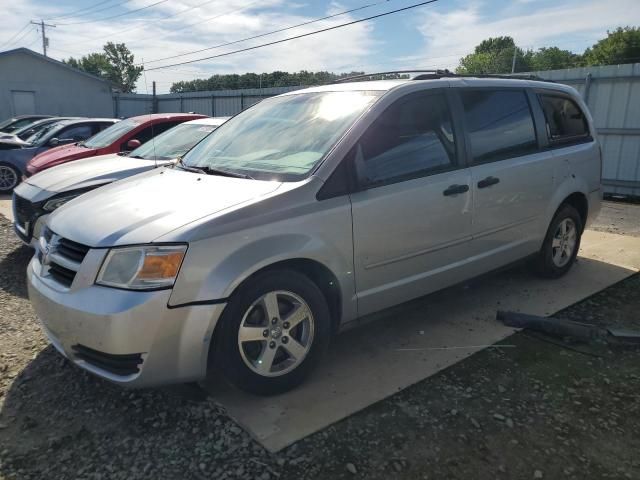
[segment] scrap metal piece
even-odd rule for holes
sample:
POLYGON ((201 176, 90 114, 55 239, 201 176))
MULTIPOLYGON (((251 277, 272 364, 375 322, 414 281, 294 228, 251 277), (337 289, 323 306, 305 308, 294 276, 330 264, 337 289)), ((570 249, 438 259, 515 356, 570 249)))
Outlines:
POLYGON ((498 311, 495 318, 508 326, 516 328, 525 328, 560 337, 570 337, 580 339, 587 341, 597 340, 612 343, 623 343, 640 344, 640 331, 622 329, 599 327, 595 325, 588 324, 550 317, 542 317, 515 312, 503 311, 498 311))

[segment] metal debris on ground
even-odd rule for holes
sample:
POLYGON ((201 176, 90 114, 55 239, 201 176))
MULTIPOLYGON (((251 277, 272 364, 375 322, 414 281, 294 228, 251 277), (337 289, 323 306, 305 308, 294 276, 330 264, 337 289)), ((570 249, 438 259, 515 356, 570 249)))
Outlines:
POLYGON ((498 311, 495 318, 507 326, 517 328, 523 328, 532 330, 559 337, 568 337, 581 340, 590 341, 603 341, 611 344, 626 345, 640 345, 640 331, 620 329, 604 327, 562 319, 551 317, 543 317, 515 312, 503 311, 498 311))

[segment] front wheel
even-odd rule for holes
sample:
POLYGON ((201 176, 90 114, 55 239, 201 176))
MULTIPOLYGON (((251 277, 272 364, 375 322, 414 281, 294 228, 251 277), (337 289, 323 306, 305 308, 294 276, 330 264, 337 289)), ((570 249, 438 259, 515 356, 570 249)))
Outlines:
POLYGON ((541 249, 534 261, 533 266, 536 273, 547 278, 559 278, 568 272, 575 260, 579 249, 583 227, 581 218, 577 210, 572 205, 564 204, 559 208, 550 225, 541 249))
POLYGON ((3 163, 0 163, 0 194, 7 194, 11 193, 14 189, 20 182, 21 177, 19 172, 16 168, 11 165, 3 163))
POLYGON ((253 393, 267 395, 286 392, 301 383, 318 363, 328 344, 330 333, 330 313, 324 296, 316 284, 305 276, 294 271, 281 271, 265 272, 250 280, 233 295, 220 320, 220 327, 214 347, 216 351, 213 357, 227 379, 241 389, 253 393))

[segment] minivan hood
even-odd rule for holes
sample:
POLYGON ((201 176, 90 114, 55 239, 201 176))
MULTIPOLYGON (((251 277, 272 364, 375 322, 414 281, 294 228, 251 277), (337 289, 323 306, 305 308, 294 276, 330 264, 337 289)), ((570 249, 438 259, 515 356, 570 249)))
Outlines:
POLYGON ((175 229, 202 218, 269 194, 279 188, 282 183, 199 174, 172 168, 159 168, 100 188, 74 199, 51 214, 48 224, 52 231, 71 240, 93 247, 105 247, 149 243, 175 229))
POLYGON ((107 184, 154 168, 154 166, 168 164, 167 160, 155 162, 153 160, 137 159, 115 154, 109 154, 79 160, 59 165, 28 178, 27 183, 53 193, 57 193, 107 184))
POLYGON ((27 168, 29 172, 35 174, 35 173, 50 167, 73 160, 94 156, 98 153, 96 149, 81 147, 74 145, 64 145, 56 147, 50 149, 33 158, 28 164, 27 168))

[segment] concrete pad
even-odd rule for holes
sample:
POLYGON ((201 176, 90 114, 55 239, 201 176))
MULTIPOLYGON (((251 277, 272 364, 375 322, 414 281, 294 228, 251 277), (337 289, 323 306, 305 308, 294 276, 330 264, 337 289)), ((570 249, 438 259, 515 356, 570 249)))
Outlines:
POLYGON ((522 268, 493 275, 419 299, 379 314, 377 320, 340 335, 330 348, 326 361, 303 386, 284 395, 265 398, 251 396, 218 382, 207 388, 229 414, 268 450, 277 451, 441 370, 506 337, 515 331, 494 320, 497 309, 520 311, 536 315, 550 315, 579 301, 631 275, 640 269, 640 238, 628 237, 607 233, 587 231, 584 236, 578 262, 567 276, 558 280, 543 280, 534 277, 522 268))
POLYGON ((7 195, 0 195, 0 215, 2 215, 8 219, 13 222, 13 214, 12 209, 11 196, 7 195))

